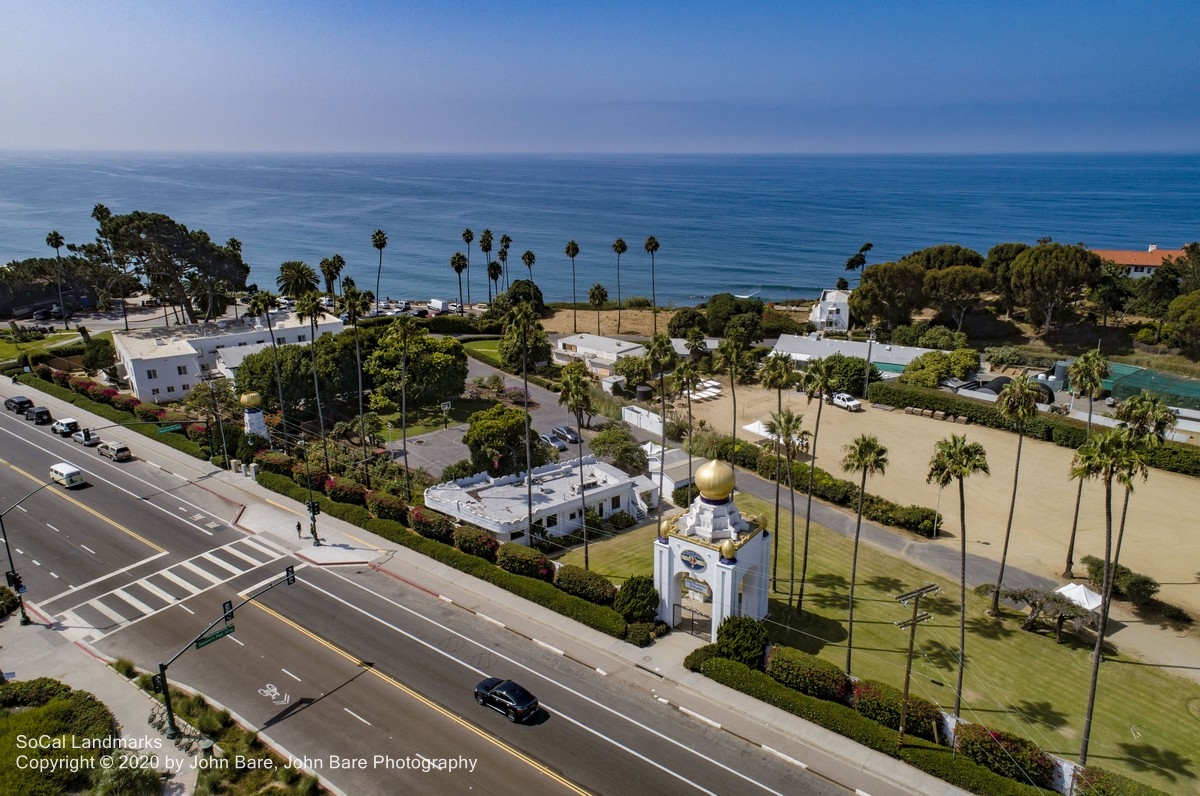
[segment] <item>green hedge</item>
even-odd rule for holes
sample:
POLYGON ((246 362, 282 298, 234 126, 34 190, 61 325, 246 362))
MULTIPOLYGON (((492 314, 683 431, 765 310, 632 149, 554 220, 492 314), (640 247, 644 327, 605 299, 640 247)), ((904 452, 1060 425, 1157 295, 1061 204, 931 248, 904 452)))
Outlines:
MULTIPOLYGON (((334 516, 344 512, 347 516, 339 517, 372 533, 506 590, 615 638, 625 638, 626 621, 611 608, 595 605, 567 594, 551 584, 507 572, 482 558, 465 553, 448 545, 418 535, 397 521, 372 518, 366 510, 357 506, 346 506, 313 494, 320 502, 323 511, 334 516)), ((258 482, 265 487, 303 503, 307 498, 306 490, 295 485, 290 479, 270 473, 259 472, 258 482)))
POLYGON ((558 570, 555 576, 555 585, 567 593, 584 599, 598 605, 611 605, 617 593, 616 587, 605 577, 595 572, 573 565, 563 565, 558 570))
POLYGON ((851 692, 850 678, 836 665, 794 648, 776 644, 771 650, 766 667, 767 674, 782 685, 811 697, 831 702, 846 703, 851 692))
POLYGON ((1027 780, 1040 787, 1048 788, 1052 786, 1056 765, 1051 757, 1037 745, 1025 738, 1001 731, 991 729, 981 724, 960 724, 956 732, 956 744, 960 753, 1000 775, 1015 780, 1027 780))
POLYGON ((939 746, 920 739, 906 740, 899 757, 909 764, 956 787, 984 796, 1058 796, 1055 792, 1012 780, 997 774, 947 747, 939 746))
MULTIPOLYGON (((1150 602, 1160 589, 1160 584, 1152 577, 1135 572, 1124 565, 1118 563, 1112 573, 1112 593, 1114 597, 1127 600, 1135 605, 1142 606, 1150 602)), ((1098 589, 1103 589, 1104 560, 1087 554, 1081 561, 1087 569, 1089 582, 1098 589)))
POLYGON ((1135 781, 1121 775, 1096 767, 1088 766, 1076 776, 1076 793, 1085 794, 1089 796, 1168 796, 1165 792, 1135 781))
MULTIPOLYGON (((1015 432, 1015 424, 1003 417, 992 403, 959 396, 938 390, 890 382, 879 382, 871 385, 868 392, 871 401, 897 407, 914 407, 933 410, 968 418, 974 423, 1015 432)), ((1086 423, 1073 419, 1040 415, 1026 426, 1026 436, 1052 442, 1064 447, 1079 448, 1087 439, 1086 423)), ((1150 466, 1167 471, 1200 477, 1200 448, 1176 442, 1166 442, 1148 453, 1145 459, 1150 466)))
MULTIPOLYGON (((868 680, 861 680, 854 683, 852 691, 852 705, 861 714, 891 729, 899 730, 901 713, 904 701, 902 691, 885 683, 868 680)), ((936 742, 942 723, 942 715, 940 709, 932 703, 910 693, 906 715, 906 734, 936 742)))

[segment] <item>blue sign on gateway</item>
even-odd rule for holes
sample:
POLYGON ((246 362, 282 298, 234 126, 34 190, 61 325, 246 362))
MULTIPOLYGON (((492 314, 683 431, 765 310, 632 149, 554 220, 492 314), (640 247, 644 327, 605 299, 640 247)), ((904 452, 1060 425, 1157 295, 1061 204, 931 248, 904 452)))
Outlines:
POLYGON ((696 572, 703 571, 706 567, 706 563, 703 557, 695 551, 691 550, 685 550, 680 553, 680 561, 689 569, 696 572))

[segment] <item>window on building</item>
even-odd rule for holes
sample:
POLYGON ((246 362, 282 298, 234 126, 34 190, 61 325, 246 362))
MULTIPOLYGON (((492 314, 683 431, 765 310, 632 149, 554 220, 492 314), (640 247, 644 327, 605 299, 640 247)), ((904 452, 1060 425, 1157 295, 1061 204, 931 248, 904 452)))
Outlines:
POLYGON ((174 393, 175 391, 175 387, 173 386, 168 386, 167 388, 167 392, 170 393, 174 393))
POLYGON ((556 527, 558 524, 558 515, 550 515, 545 518, 545 527, 547 528, 556 527))
POLYGON ((200 369, 202 372, 208 370, 208 365, 204 363, 200 363, 200 369))
POLYGON ((306 342, 307 340, 307 336, 303 334, 299 334, 301 335, 298 335, 298 342, 306 342))
POLYGON ((186 383, 182 385, 182 390, 186 392, 190 390, 190 385, 186 383))
POLYGON ((619 496, 614 496, 611 501, 611 509, 615 510, 619 509, 621 504, 619 496))
POLYGON ((147 369, 147 379, 157 379, 157 369, 147 369))
POLYGON ((179 365, 181 366, 177 366, 177 375, 187 375, 188 371, 188 366, 184 365, 179 365))
POLYGON ((152 388, 151 390, 151 394, 154 395, 158 395, 161 393, 160 392, 159 388, 152 388))
POLYGON ((275 339, 276 344, 281 345, 287 344, 286 343, 286 337, 282 336, 281 336, 275 339))
POLYGON ((216 344, 216 349, 221 349, 226 347, 225 344, 218 344, 217 346, 216 344))

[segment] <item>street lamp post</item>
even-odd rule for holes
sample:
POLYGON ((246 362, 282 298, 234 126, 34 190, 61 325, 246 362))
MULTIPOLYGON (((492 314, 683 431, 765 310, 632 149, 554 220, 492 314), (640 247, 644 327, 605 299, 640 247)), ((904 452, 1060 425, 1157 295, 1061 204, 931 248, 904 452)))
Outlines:
POLYGON ((214 411, 222 443, 223 457, 224 455, 223 469, 228 469, 229 465, 229 460, 226 439, 224 432, 221 412, 214 380, 209 380, 210 391, 213 399, 214 411))
POLYGON ((867 354, 862 397, 865 401, 868 396, 869 379, 871 370, 871 356, 874 340, 875 342, 875 327, 870 327, 868 337, 868 350, 867 354))
POLYGON ((20 625, 28 625, 32 624, 25 607, 22 595, 24 588, 20 578, 16 571, 6 530, 3 520, 4 515, 18 506, 28 498, 45 488, 51 486, 55 482, 48 482, 36 488, 18 500, 11 506, 0 513, 0 533, 3 537, 9 566, 8 574, 9 584, 16 593, 21 617, 20 625))
POLYGON ((304 454, 308 500, 307 505, 310 521, 310 532, 314 542, 314 546, 321 546, 321 541, 318 535, 316 522, 317 508, 317 504, 313 497, 309 459, 309 451, 307 445, 307 437, 303 434, 301 438, 304 454))

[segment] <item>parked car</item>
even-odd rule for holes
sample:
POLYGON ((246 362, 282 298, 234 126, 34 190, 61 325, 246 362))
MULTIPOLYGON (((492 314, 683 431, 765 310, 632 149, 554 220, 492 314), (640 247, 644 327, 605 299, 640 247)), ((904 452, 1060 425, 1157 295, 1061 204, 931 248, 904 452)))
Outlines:
POLYGON ((100 456, 109 458, 115 462, 126 461, 132 458, 131 450, 124 444, 112 442, 102 442, 97 448, 97 452, 100 456))
POLYGON ((67 437, 80 430, 79 422, 73 418, 63 418, 52 423, 51 430, 63 437, 67 437))
POLYGON ((571 444, 579 444, 580 438, 574 429, 568 426, 559 426, 552 429, 552 434, 559 439, 571 444))
MULTIPOLYGON (((58 306, 56 305, 50 309, 50 316, 55 319, 64 319, 64 311, 58 306)), ((68 309, 65 313, 65 317, 69 320, 74 314, 68 309)))
POLYGON ((408 311, 407 314, 412 317, 419 318, 424 318, 429 317, 430 313, 427 309, 420 308, 418 309, 413 309, 408 311))
POLYGON ((49 309, 39 309, 32 314, 31 319, 37 321, 45 321, 51 319, 51 314, 49 309))
POLYGON ((85 428, 75 432, 72 435, 72 440, 86 447, 96 446, 99 445, 101 441, 97 434, 89 428, 85 428))
POLYGON ((475 687, 475 699, 478 704, 489 707, 506 716, 510 722, 524 721, 538 713, 539 705, 537 698, 522 686, 511 680, 503 680, 499 678, 486 678, 475 687))
POLYGON ((447 308, 447 312, 454 314, 458 314, 462 312, 462 305, 456 302, 450 302, 447 308))
POLYGON ((4 408, 9 411, 13 411, 19 413, 23 413, 28 409, 33 406, 32 400, 25 396, 18 395, 4 400, 4 408))
POLYGON ((860 401, 856 399, 848 393, 839 392, 832 395, 832 404, 851 412, 862 411, 862 405, 860 401))
POLYGON ((50 423, 53 419, 49 410, 45 407, 30 407, 25 412, 25 419, 31 421, 39 425, 50 423))
POLYGON ((540 435, 540 439, 549 445, 556 448, 560 452, 566 451, 568 446, 565 442, 557 438, 547 434, 540 435))

